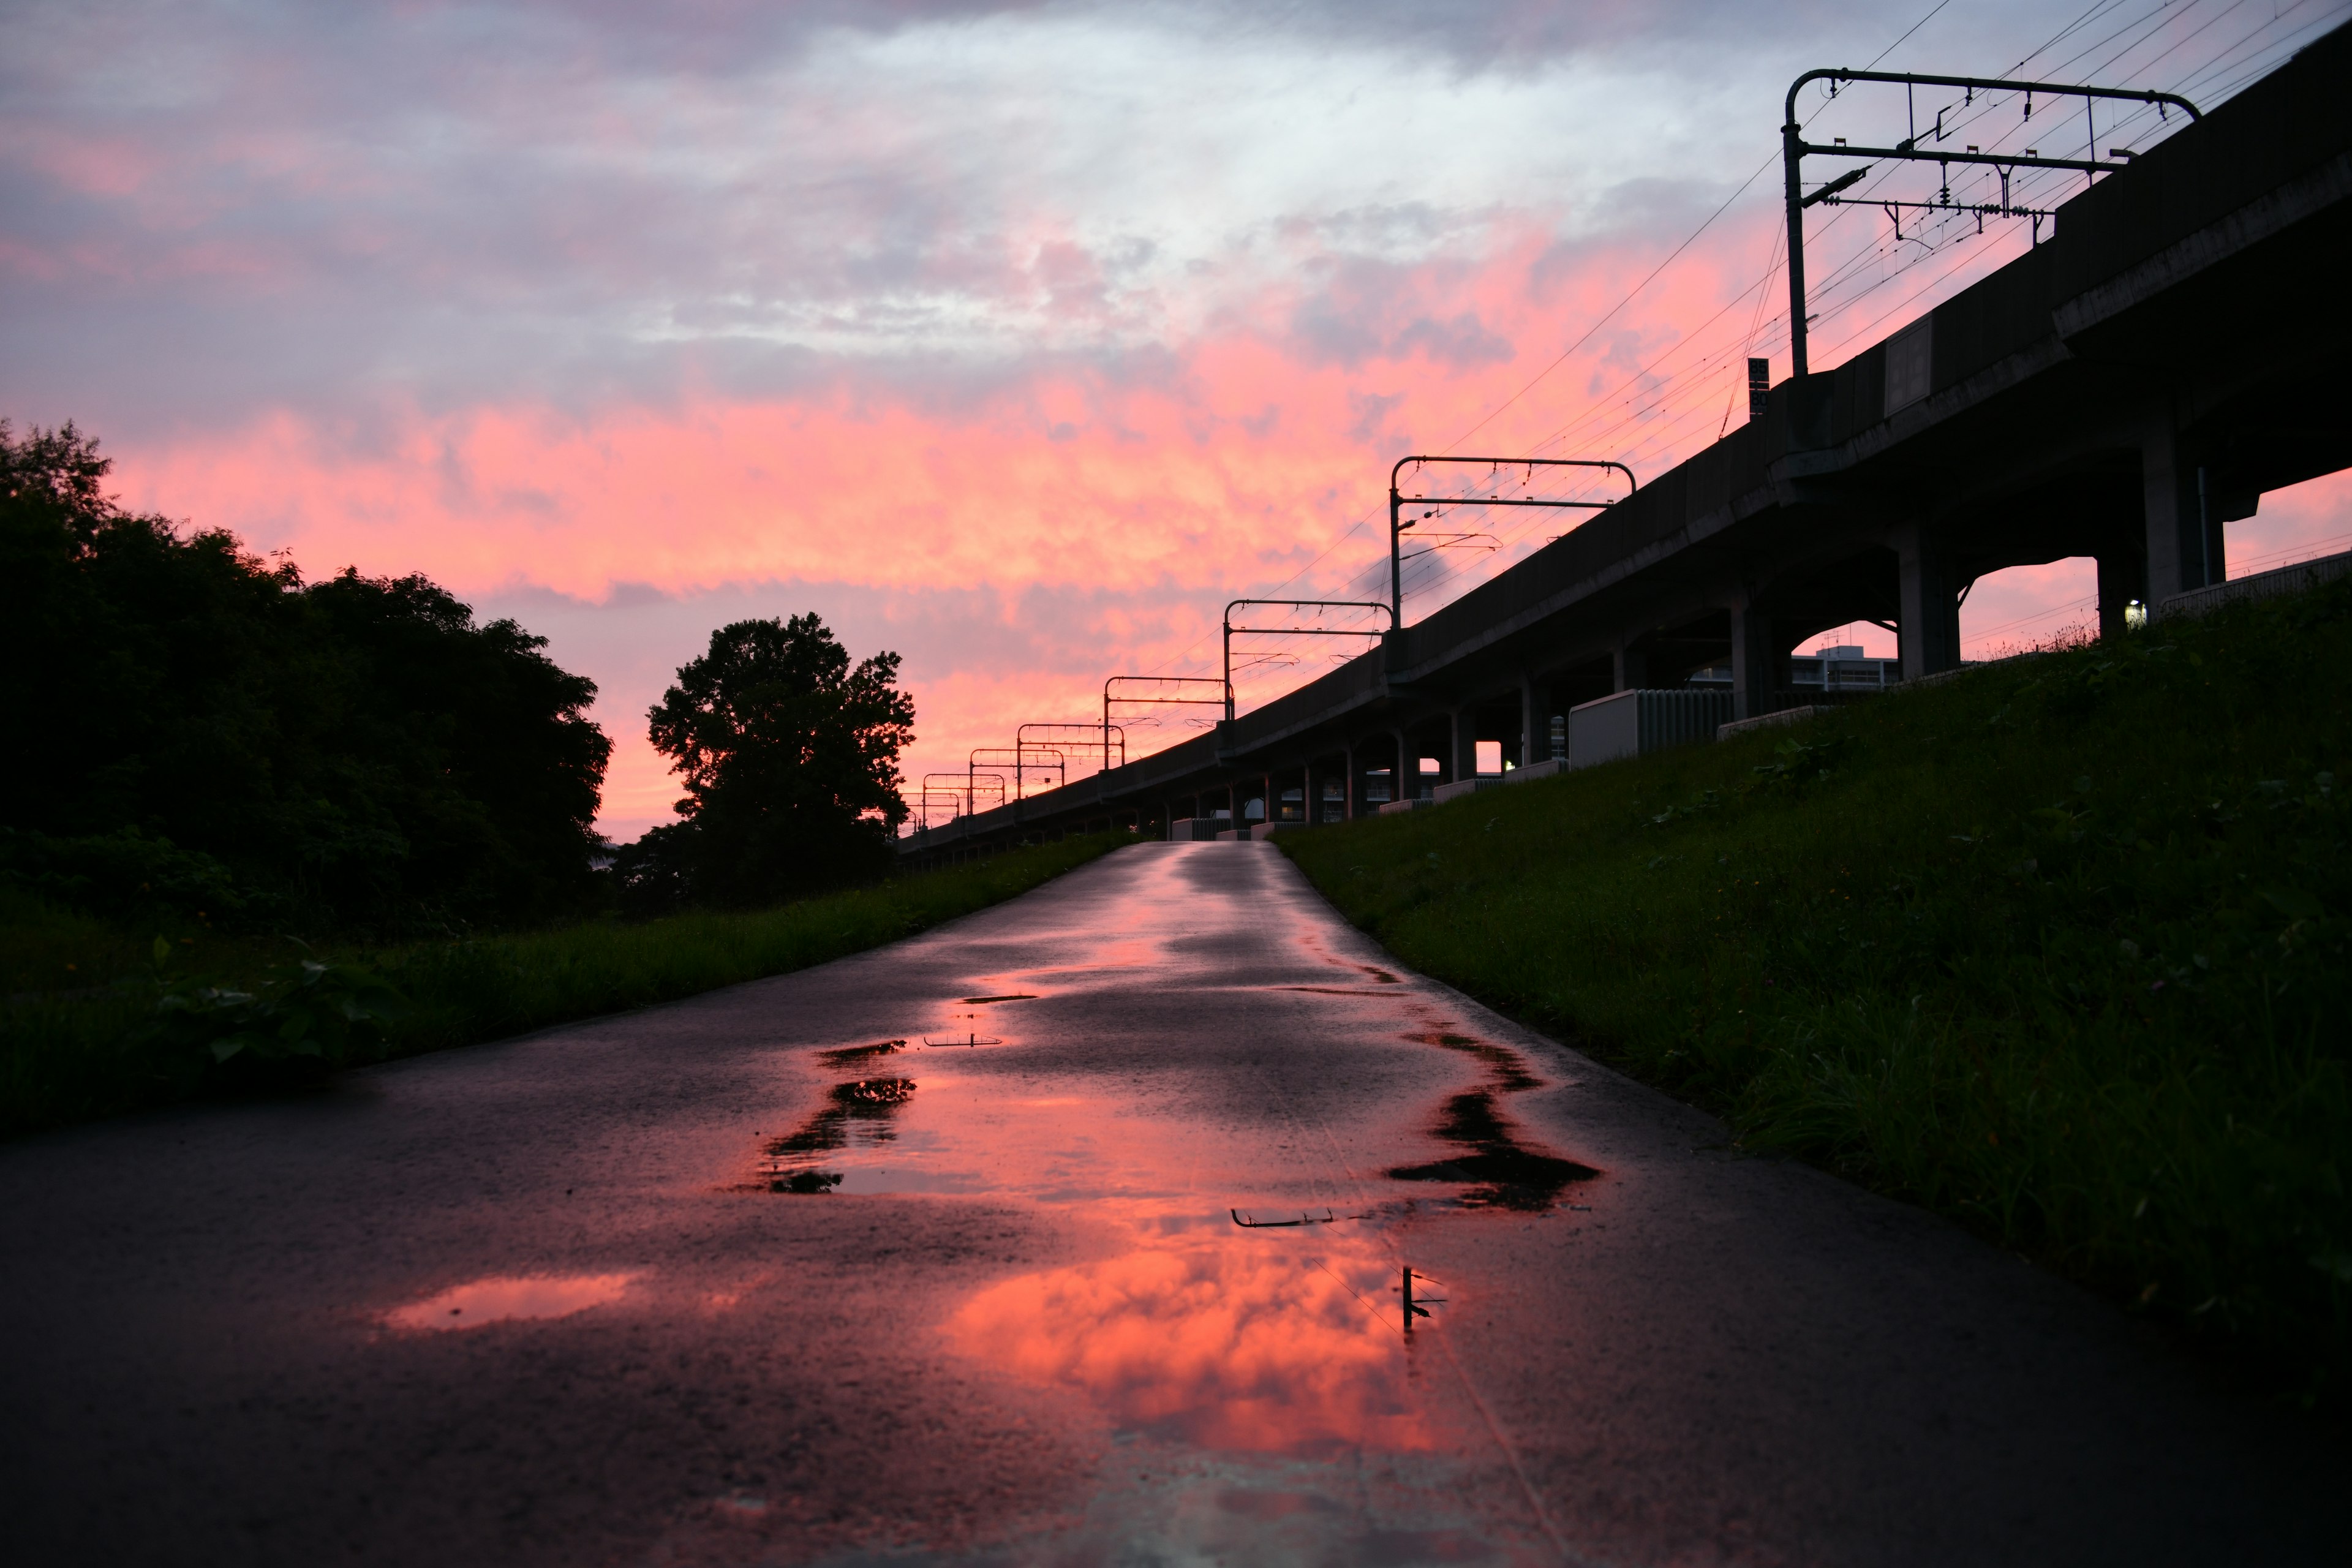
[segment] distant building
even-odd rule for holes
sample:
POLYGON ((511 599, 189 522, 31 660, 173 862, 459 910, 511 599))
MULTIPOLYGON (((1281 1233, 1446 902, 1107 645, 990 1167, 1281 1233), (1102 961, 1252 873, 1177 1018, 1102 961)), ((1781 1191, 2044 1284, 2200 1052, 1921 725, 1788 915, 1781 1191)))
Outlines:
MULTIPOLYGON (((1798 693, 1817 692, 1878 691, 1900 683, 1902 677, 1900 660, 1866 658, 1863 647, 1843 645, 1816 650, 1812 655, 1792 656, 1789 661, 1788 689, 1798 693)), ((1732 669, 1727 663, 1696 671, 1686 682, 1693 687, 1728 690, 1733 686, 1732 669)))

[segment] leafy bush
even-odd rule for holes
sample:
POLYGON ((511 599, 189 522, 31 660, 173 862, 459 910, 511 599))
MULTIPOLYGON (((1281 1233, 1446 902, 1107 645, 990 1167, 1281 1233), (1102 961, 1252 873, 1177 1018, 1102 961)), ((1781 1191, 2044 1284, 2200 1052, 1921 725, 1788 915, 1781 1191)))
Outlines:
POLYGON ((227 867, 211 855, 179 848, 168 838, 147 836, 135 826, 78 838, 58 838, 40 832, 0 826, 0 881, 41 900, 117 918, 152 921, 166 912, 234 922, 268 903, 268 897, 240 887, 227 867))
POLYGON ((700 846, 693 828, 686 823, 659 825, 615 852, 612 868, 618 910, 625 918, 642 920, 678 913, 692 902, 695 856, 700 846))
MULTIPOLYGON (((306 955, 290 968, 274 971, 251 990, 192 983, 165 989, 155 1002, 153 1038, 168 1055, 182 1058, 200 1058, 214 1075, 234 1084, 309 1079, 378 1056, 399 998, 396 990, 373 969, 357 963, 325 963, 306 955)), ((172 955, 170 941, 158 936, 153 950, 159 974, 172 955)))

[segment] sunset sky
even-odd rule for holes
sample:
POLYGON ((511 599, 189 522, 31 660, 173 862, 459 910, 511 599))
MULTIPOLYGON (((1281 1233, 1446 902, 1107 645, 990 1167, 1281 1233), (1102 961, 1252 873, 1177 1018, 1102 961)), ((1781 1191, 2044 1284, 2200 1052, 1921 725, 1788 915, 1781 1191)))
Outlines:
MULTIPOLYGON (((2352 12, 2336 3, 1909 4, 1033 5, 10 5, 0 65, 0 413, 21 428, 74 420, 113 454, 121 500, 290 552, 307 574, 419 572, 551 638, 553 657, 601 683, 597 716, 617 742, 603 826, 625 838, 666 817, 677 790, 646 742, 644 711, 725 620, 817 610, 856 654, 898 649, 919 713, 909 779, 1009 740, 1019 721, 1089 718, 1109 673, 1214 673, 1220 607, 1234 595, 1373 597, 1384 593, 1387 466, 1414 449, 1621 458, 1649 479, 1741 418, 1744 356, 1788 366, 1775 134, 1789 80, 1823 64, 2038 77, 2180 90, 2210 107, 2352 12)), ((1894 241, 1882 218, 1851 208, 1819 241, 1815 363, 1835 363, 2022 249, 2025 229, 1894 241)), ((1971 657, 2088 618, 2087 562, 1988 578, 1963 611, 1971 657)), ((2352 542, 2352 486, 2337 478, 2273 495, 2231 539, 2231 574, 2352 542)), ((1560 528, 1552 513, 1461 523, 1491 533, 1415 563, 1409 619, 1496 571, 1560 528)), ((1311 676, 1339 643, 1266 647, 1243 686, 1245 706, 1311 676)), ((1861 130, 1902 123, 1900 97, 1813 107, 1861 130)), ((2144 148, 2174 127, 2148 121, 2098 132, 2144 148)))

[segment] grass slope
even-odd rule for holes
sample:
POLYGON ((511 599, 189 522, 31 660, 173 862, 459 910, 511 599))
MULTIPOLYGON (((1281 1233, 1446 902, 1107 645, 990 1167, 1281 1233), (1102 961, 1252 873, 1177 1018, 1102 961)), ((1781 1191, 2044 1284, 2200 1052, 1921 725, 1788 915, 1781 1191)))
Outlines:
MULTIPOLYGON (((637 924, 604 921, 543 931, 368 951, 322 952, 328 962, 370 966, 397 989, 387 1026, 363 1051, 373 1060, 476 1043, 571 1020, 646 1005, 812 965, 877 946, 1015 896, 1131 840, 1129 834, 1082 837, 752 913, 691 913, 637 924)), ((154 938, 23 903, 0 911, 0 951, 10 997, 0 1028, 0 1132, 17 1133, 189 1098, 208 1083, 207 1058, 156 1035, 157 997, 191 981, 251 989, 294 951, 284 943, 184 939, 160 975, 150 954, 154 938)))
POLYGON ((2282 1363, 2304 1395, 2339 1399, 2352 1367, 2352 1096, 2347 1094, 2352 786, 2352 585, 2010 662, 1796 725, 1280 840, 1339 908, 1408 963, 1732 1120, 1746 1147, 1790 1152, 1940 1212, 2135 1306, 2282 1363))

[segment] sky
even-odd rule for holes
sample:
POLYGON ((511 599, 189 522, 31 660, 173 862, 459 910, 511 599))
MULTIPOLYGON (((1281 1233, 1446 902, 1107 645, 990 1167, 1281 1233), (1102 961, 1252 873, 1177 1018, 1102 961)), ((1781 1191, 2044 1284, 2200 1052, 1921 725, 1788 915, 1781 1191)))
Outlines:
MULTIPOLYGON (((1746 355, 1789 365, 1776 170, 1782 94, 1800 71, 1832 65, 2153 86, 2217 103, 2352 13, 2352 0, 1834 3, 1116 5, 961 3, 189 4, 6 5, 0 82, 0 414, 21 429, 73 421, 104 443, 121 500, 290 554, 307 574, 425 573, 489 616, 514 616, 601 688, 595 715, 617 743, 601 826, 622 839, 667 817, 678 786, 646 738, 645 710, 727 621, 816 611, 856 656, 895 649, 918 710, 908 787, 1033 721, 1094 719, 1110 674, 1216 675, 1227 599, 1386 597, 1385 478, 1408 451, 1612 458, 1652 478, 1742 418, 1746 355)), ((1843 360, 2025 248, 2025 225, 1894 238, 1864 207, 1844 207, 1808 237, 1815 364, 1843 360)), ((2030 645, 2091 619, 2091 567, 2075 560, 1985 579, 1962 610, 1969 657, 2030 645)), ((1453 512, 1439 547, 1406 564, 1408 621, 1487 578, 1567 526, 1559 511, 1453 512)), ((2352 486, 2340 476, 2271 495, 2230 540, 2231 574, 2352 545, 2352 486)), ((1244 708, 1304 681, 1360 643, 1244 637, 1244 708)), ((1857 93, 1801 107, 1815 135, 1899 123, 1903 103, 1857 93)), ((1138 751, 1181 739, 1189 709, 1129 710, 1138 751)), ((2144 148, 2175 127, 2140 117, 2097 134, 2144 148)), ((1823 638, 1893 652, 1888 635, 1865 626, 1823 638)), ((2027 126, 1986 119, 1973 133, 2015 140, 2027 126)))

